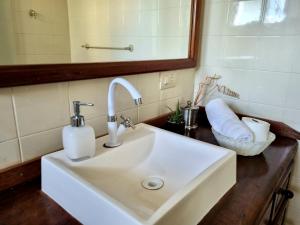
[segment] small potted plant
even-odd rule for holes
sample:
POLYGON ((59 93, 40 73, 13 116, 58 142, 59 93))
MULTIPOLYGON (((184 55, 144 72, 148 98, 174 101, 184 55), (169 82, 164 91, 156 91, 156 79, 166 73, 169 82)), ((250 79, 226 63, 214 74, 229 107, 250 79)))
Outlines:
POLYGON ((176 106, 176 110, 175 111, 173 110, 168 106, 167 107, 171 112, 171 113, 167 121, 166 128, 171 131, 178 133, 184 133, 185 124, 183 114, 180 108, 179 101, 178 101, 176 106))

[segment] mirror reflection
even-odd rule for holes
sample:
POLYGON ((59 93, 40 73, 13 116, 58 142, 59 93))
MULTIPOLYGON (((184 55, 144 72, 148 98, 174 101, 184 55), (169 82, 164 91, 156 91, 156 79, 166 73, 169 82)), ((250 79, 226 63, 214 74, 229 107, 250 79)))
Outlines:
POLYGON ((104 62, 188 58, 191 8, 191 0, 0 0, 0 65, 27 64, 70 63, 104 62))

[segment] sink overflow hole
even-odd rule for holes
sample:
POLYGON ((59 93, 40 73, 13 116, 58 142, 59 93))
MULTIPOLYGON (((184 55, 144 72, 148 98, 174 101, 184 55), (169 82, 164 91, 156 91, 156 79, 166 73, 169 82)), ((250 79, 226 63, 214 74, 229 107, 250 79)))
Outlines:
POLYGON ((142 182, 142 187, 149 190, 157 190, 162 188, 164 184, 164 182, 161 178, 155 177, 149 177, 145 179, 142 182))

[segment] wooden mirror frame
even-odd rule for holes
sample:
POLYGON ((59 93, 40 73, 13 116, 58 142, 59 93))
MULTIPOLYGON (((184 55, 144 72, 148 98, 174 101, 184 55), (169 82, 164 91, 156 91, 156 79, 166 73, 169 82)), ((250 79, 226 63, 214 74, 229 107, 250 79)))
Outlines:
POLYGON ((6 87, 37 84, 59 82, 110 77, 114 76, 136 74, 181 69, 188 68, 192 68, 196 66, 198 58, 199 44, 200 34, 202 21, 201 20, 202 11, 204 3, 204 0, 192 0, 191 9, 190 36, 188 58, 182 59, 151 60, 147 61, 131 61, 115 62, 93 63, 56 64, 23 65, 8 65, 0 66, 0 87, 6 87))

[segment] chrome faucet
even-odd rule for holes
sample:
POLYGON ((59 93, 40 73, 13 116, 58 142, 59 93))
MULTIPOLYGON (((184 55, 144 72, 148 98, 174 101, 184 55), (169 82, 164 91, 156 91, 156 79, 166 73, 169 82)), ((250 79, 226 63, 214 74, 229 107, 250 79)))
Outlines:
POLYGON ((118 83, 120 85, 127 89, 134 101, 136 105, 138 105, 142 104, 142 99, 140 94, 133 85, 126 80, 122 78, 114 78, 116 79, 112 80, 109 86, 108 95, 108 118, 107 116, 108 128, 109 138, 108 142, 103 145, 110 148, 116 147, 122 144, 122 141, 120 141, 120 136, 125 132, 126 128, 130 127, 134 129, 135 128, 134 124, 131 120, 130 118, 127 118, 121 115, 122 122, 121 122, 119 127, 118 128, 117 121, 117 117, 115 111, 115 89, 118 83))

